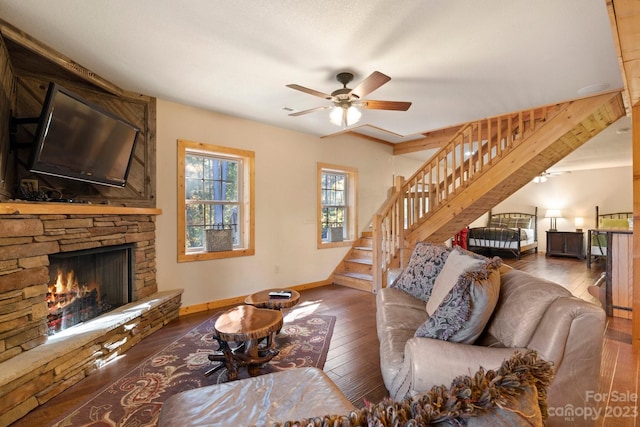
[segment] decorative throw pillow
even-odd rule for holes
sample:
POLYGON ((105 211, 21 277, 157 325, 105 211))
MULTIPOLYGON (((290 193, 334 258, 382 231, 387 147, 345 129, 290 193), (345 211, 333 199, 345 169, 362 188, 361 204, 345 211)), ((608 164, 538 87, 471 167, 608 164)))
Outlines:
MULTIPOLYGON (((499 298, 500 278, 499 268, 502 262, 500 258, 495 257, 491 259, 486 259, 463 272, 459 275, 455 284, 427 321, 417 329, 415 336, 433 338, 470 344, 474 342, 483 331, 491 316, 499 298)), ((470 258, 479 256, 470 252, 465 251, 470 258)))
POLYGON ((509 223, 509 218, 495 216, 490 219, 490 224, 487 226, 492 227, 504 228, 508 227, 509 223))
POLYGON ((462 275, 465 271, 473 269, 483 263, 486 259, 482 257, 469 256, 456 246, 450 253, 442 269, 435 280, 431 294, 427 302, 426 307, 427 314, 431 316, 449 293, 457 282, 460 275, 462 275))
POLYGON ((513 218, 509 218, 509 223, 508 227, 511 228, 521 228, 528 229, 532 228, 531 225, 531 218, 529 217, 511 217, 513 218))
POLYGON ((426 302, 430 297, 434 282, 436 278, 442 269, 451 250, 449 247, 425 242, 419 242, 415 247, 407 266, 398 277, 391 286, 404 291, 413 296, 426 302))
POLYGON ((629 224, 628 219, 619 219, 605 218, 600 221, 601 228, 608 229, 606 228, 619 229, 625 229, 629 228, 629 224))

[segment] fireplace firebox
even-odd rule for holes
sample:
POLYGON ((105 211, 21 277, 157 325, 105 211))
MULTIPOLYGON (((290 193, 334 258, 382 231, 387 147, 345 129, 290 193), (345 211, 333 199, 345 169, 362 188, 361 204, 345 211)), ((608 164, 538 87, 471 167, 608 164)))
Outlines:
POLYGON ((134 244, 125 244, 78 251, 49 254, 49 270, 50 278, 47 296, 48 314, 47 323, 49 336, 99 316, 131 301, 134 262, 133 255, 134 244))

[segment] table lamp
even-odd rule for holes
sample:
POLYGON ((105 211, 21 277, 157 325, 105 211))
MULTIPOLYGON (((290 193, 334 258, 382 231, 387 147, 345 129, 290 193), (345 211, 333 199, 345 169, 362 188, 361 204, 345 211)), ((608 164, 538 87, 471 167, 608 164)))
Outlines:
POLYGON ((557 231, 557 227, 556 222, 557 218, 561 218, 562 216, 561 211, 556 209, 550 209, 546 211, 545 218, 549 218, 550 220, 550 227, 549 231, 557 231))
POLYGON ((584 218, 582 217, 575 217, 574 224, 576 228, 576 232, 581 232, 584 225, 584 218))

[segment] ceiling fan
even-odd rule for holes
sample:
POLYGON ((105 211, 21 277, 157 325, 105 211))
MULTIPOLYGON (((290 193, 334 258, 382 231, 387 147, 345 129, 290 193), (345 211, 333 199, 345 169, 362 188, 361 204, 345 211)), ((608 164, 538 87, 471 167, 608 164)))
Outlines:
POLYGON ((361 113, 357 108, 385 110, 407 111, 411 105, 411 102, 388 101, 376 100, 364 100, 363 98, 392 79, 390 77, 376 70, 352 90, 346 86, 353 80, 354 74, 347 72, 341 72, 336 75, 336 80, 344 86, 328 94, 301 86, 296 84, 288 84, 287 87, 307 93, 331 101, 334 105, 327 105, 288 114, 291 116, 298 116, 321 110, 333 108, 330 116, 332 123, 345 127, 355 124, 360 119, 361 113))
POLYGON ((541 183, 546 182, 548 178, 559 175, 568 173, 572 173, 569 171, 565 171, 549 172, 545 171, 538 175, 531 181, 534 183, 541 183))

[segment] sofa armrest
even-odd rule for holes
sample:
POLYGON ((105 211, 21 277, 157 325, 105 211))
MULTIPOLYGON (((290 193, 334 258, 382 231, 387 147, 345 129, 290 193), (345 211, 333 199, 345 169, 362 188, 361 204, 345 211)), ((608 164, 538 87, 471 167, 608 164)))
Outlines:
POLYGON ((393 382, 390 392, 391 397, 395 400, 399 400, 408 395, 412 395, 430 390, 434 385, 451 384, 452 380, 461 375, 471 375, 477 371, 480 366, 486 369, 494 369, 499 367, 504 360, 510 358, 515 351, 527 349, 515 348, 497 348, 463 344, 428 338, 413 337, 406 342, 405 347, 403 365, 393 382))

